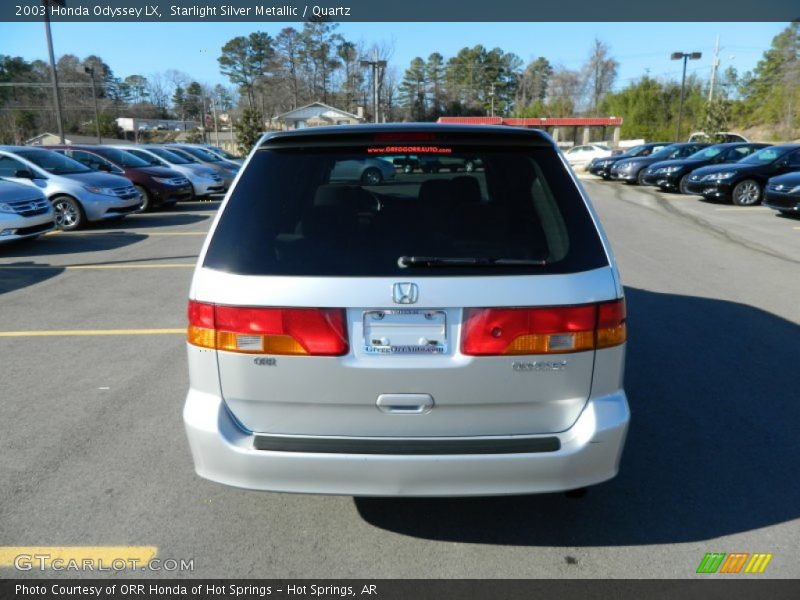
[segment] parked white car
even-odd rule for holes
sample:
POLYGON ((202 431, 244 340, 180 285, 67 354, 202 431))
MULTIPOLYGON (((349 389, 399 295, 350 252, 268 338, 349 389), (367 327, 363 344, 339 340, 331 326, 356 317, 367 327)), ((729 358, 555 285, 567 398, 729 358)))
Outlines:
POLYGON ((565 157, 570 165, 575 169, 585 169, 592 160, 596 158, 604 158, 612 155, 611 149, 606 146, 598 144, 591 144, 587 145, 576 146, 565 152, 565 157))
POLYGON ((51 204, 43 192, 28 186, 0 179, 0 243, 9 242, 38 236, 55 228, 54 211, 51 204))

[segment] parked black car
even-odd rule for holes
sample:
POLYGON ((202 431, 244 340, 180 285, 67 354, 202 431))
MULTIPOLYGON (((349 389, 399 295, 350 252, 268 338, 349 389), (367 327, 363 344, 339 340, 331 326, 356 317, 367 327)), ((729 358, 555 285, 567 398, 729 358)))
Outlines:
POLYGON ((769 179, 767 184, 763 204, 768 207, 777 210, 784 215, 800 215, 800 171, 769 179))
POLYGON ((688 193, 685 188, 690 174, 694 170, 705 166, 737 162, 756 151, 768 146, 766 143, 721 143, 702 149, 684 159, 669 160, 655 163, 646 169, 643 178, 644 184, 658 186, 664 191, 678 191, 682 193, 688 193))
POLYGON ((800 170, 800 144, 786 144, 764 148, 736 163, 724 165, 704 167, 696 170, 691 174, 686 186, 688 193, 701 195, 708 199, 731 200, 735 205, 745 206, 758 204, 762 200, 763 190, 768 179, 787 173, 800 170))
POLYGON ((654 142, 635 146, 622 153, 602 158, 597 158, 592 160, 587 167, 587 171, 606 180, 610 179, 610 171, 612 167, 617 161, 628 158, 644 157, 659 151, 670 144, 667 142, 654 142))
POLYGON ((618 161, 611 167, 611 179, 628 183, 644 185, 644 178, 645 170, 652 164, 662 161, 686 158, 703 148, 712 145, 707 143, 676 143, 667 146, 649 156, 626 159, 618 161))

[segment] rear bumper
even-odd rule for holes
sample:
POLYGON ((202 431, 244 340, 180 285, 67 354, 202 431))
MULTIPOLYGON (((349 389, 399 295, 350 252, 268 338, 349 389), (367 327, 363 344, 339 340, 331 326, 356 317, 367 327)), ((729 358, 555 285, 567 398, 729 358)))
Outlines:
MULTIPOLYGON (((590 400, 574 425, 564 433, 539 436, 494 438, 500 441, 558 437, 560 447, 554 451, 494 454, 435 454, 413 455, 385 454, 357 454, 258 450, 254 448, 255 436, 239 427, 232 418, 220 397, 191 389, 188 394, 183 412, 184 422, 197 474, 204 478, 231 486, 256 490, 366 496, 476 496, 556 492, 588 486, 613 478, 617 474, 630 416, 626 397, 623 391, 590 400)), ((470 438, 484 442, 491 438, 470 438)))

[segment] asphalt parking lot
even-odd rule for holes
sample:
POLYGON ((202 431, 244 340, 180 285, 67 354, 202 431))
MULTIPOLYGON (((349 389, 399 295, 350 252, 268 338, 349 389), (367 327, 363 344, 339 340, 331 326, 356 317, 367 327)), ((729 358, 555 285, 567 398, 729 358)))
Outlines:
MULTIPOLYGON (((800 219, 777 218, 769 209, 734 207, 597 180, 583 179, 614 247, 627 293, 630 337, 626 383, 633 417, 620 475, 579 500, 556 495, 479 499, 374 499, 258 493, 227 488, 195 477, 182 426, 181 408, 188 381, 183 337, 186 299, 194 262, 219 202, 187 203, 167 212, 131 216, 118 223, 0 248, 0 350, 3 388, 0 424, 0 546, 157 546, 160 558, 194 559, 194 571, 173 575, 201 577, 474 577, 692 577, 705 552, 772 552, 774 557, 763 577, 800 577, 800 452, 797 353, 800 343, 800 219)), ((0 577, 21 575, 1 566, 0 577)))

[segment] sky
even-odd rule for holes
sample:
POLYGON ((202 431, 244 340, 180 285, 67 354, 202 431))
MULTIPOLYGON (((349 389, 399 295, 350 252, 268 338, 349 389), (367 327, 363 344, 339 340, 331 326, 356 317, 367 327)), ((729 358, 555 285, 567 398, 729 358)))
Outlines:
MULTIPOLYGON (((338 29, 350 41, 388 44, 394 49, 390 62, 398 68, 399 77, 415 56, 426 57, 435 50, 448 58, 465 46, 480 44, 488 48, 497 46, 508 52, 514 52, 526 62, 543 55, 553 64, 578 69, 585 61, 596 36, 611 47, 611 53, 620 63, 616 89, 646 74, 678 79, 682 63, 670 61, 669 54, 676 51, 703 52, 702 60, 689 62, 688 71, 704 78, 709 75, 716 36, 720 36, 721 70, 732 66, 742 73, 754 67, 774 36, 786 27, 786 23, 510 23, 341 23, 338 29)), ((81 57, 98 54, 110 65, 116 76, 143 75, 177 69, 206 84, 229 83, 219 72, 217 60, 221 47, 231 38, 259 30, 275 35, 283 26, 302 27, 299 23, 53 23, 55 55, 70 53, 81 57)), ((44 26, 40 23, 4 23, 0 24, 0 54, 17 55, 29 59, 47 59, 44 26)))

